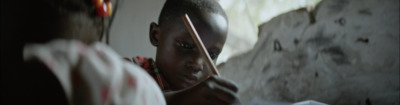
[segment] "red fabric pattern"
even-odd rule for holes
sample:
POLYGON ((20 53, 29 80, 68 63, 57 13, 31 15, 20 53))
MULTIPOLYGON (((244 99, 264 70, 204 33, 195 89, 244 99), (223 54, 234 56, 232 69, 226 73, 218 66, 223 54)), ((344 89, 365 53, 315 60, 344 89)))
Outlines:
POLYGON ((127 84, 134 89, 138 88, 137 87, 137 80, 129 75, 127 77, 127 84))
POLYGON ((101 92, 101 100, 103 103, 107 100, 109 93, 109 88, 107 87, 102 87, 101 92))
POLYGON ((150 58, 147 58, 138 56, 131 59, 127 58, 124 58, 125 60, 136 63, 138 65, 147 71, 153 78, 158 84, 161 89, 165 92, 166 91, 170 91, 171 89, 168 83, 163 76, 158 70, 157 66, 155 64, 154 60, 150 58))

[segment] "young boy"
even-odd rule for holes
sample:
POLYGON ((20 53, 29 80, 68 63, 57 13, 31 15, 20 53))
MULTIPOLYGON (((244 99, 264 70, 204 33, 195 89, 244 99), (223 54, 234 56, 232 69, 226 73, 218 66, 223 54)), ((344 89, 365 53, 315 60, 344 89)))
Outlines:
MULTIPOLYGON (((102 34, 107 28, 107 22, 110 18, 112 1, 108 0, 20 0, 17 1, 11 0, 7 2, 7 9, 9 13, 5 19, 7 20, 6 27, 1 27, 5 31, 9 43, 2 43, 2 46, 6 44, 13 47, 8 47, 7 58, 10 58, 2 70, 1 99, 1 104, 58 105, 111 105, 165 105, 165 99, 160 89, 152 77, 139 67, 128 62, 124 62, 119 55, 106 45, 97 42, 102 34)), ((2 54, 2 68, 4 62, 2 54)))
POLYGON ((228 22, 226 14, 216 0, 167 0, 161 12, 158 23, 150 23, 150 42, 157 48, 156 61, 141 57, 136 57, 132 60, 148 71, 158 83, 163 90, 168 104, 171 105, 229 105, 238 103, 237 88, 234 84, 224 79, 212 75, 210 70, 206 65, 205 61, 202 57, 201 53, 197 50, 195 45, 188 31, 183 22, 182 17, 186 13, 189 15, 213 61, 215 62, 223 47, 227 36, 228 22))

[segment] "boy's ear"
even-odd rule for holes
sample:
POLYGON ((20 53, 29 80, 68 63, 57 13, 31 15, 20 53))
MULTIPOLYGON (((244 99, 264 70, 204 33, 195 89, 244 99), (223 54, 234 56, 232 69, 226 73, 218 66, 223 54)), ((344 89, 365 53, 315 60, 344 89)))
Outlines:
POLYGON ((150 41, 152 45, 157 47, 159 43, 160 35, 160 29, 159 25, 154 22, 153 21, 150 25, 150 31, 149 35, 150 37, 150 41))

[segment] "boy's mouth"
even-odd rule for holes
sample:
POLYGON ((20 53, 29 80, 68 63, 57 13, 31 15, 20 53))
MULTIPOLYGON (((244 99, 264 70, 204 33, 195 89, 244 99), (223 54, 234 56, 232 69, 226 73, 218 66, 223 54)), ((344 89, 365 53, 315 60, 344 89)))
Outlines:
POLYGON ((183 77, 184 82, 190 85, 192 85, 196 84, 197 80, 197 77, 194 76, 184 75, 184 79, 183 77))

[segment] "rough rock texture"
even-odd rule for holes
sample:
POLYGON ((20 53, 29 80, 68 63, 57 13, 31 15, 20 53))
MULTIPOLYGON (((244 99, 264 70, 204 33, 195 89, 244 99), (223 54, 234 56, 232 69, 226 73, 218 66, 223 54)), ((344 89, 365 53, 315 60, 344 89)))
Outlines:
POLYGON ((241 100, 243 104, 261 104, 272 101, 289 102, 296 102, 310 99, 334 105, 400 105, 400 93, 399 46, 400 42, 399 37, 399 0, 324 0, 317 6, 316 10, 310 13, 305 10, 298 10, 289 12, 276 17, 264 24, 260 26, 259 39, 253 50, 249 52, 231 59, 227 62, 218 67, 222 76, 237 82, 241 90, 239 92, 241 100))

